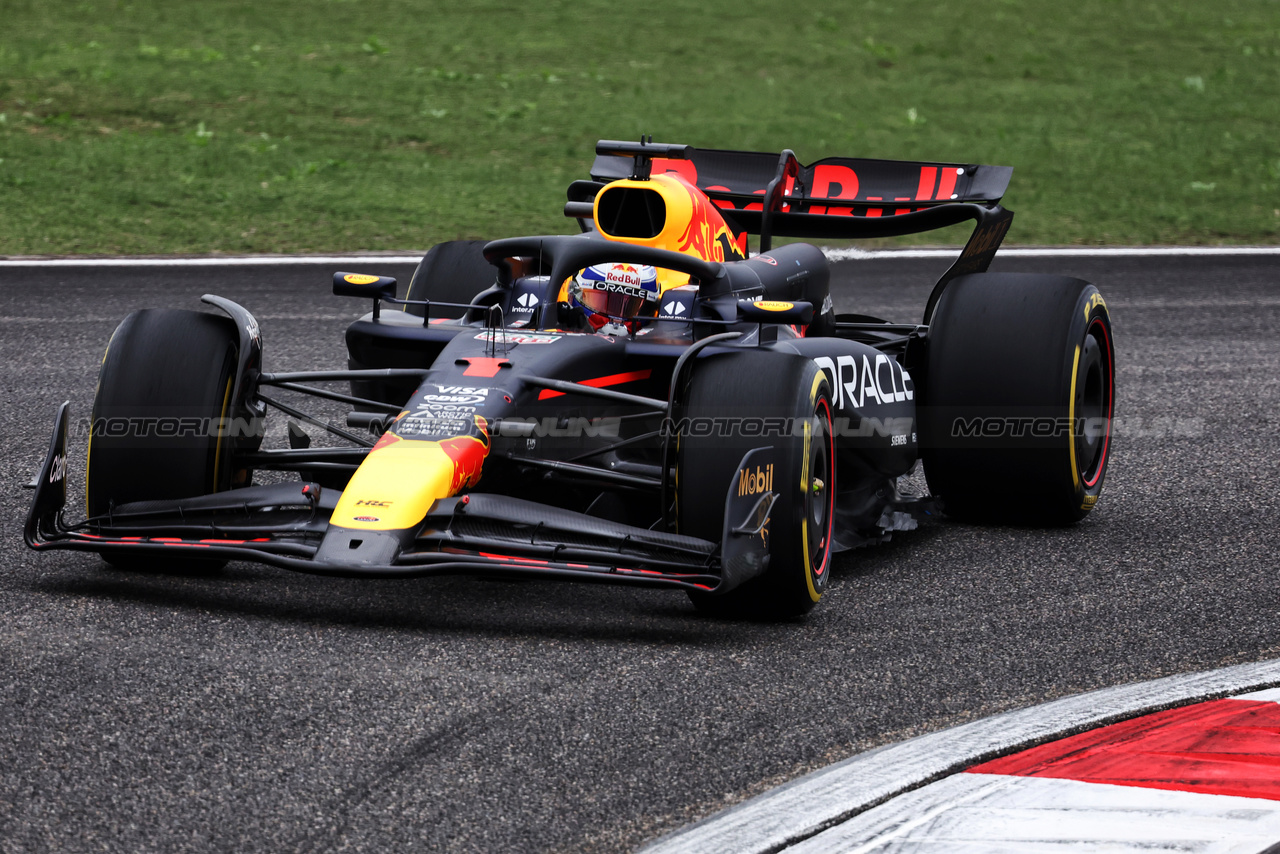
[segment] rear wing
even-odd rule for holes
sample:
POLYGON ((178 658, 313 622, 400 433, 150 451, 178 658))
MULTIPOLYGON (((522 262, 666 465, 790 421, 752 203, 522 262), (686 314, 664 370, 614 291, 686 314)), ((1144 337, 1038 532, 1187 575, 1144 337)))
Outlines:
MULTIPOLYGON (((1008 230, 1014 214, 998 205, 1012 177, 1013 167, 961 163, 921 162, 834 157, 803 166, 790 149, 777 154, 689 147, 642 140, 638 142, 599 140, 590 174, 597 183, 627 178, 645 179, 654 174, 676 173, 701 190, 737 228, 760 236, 760 252, 769 251, 773 236, 815 239, 858 239, 912 234, 974 220, 976 227, 955 265, 940 279, 925 311, 928 319, 945 283, 959 275, 985 271, 1008 230)), ((572 187, 566 215, 579 216, 591 187, 572 187)))
POLYGON ((833 157, 802 166, 790 150, 777 154, 610 141, 600 141, 591 171, 593 179, 604 181, 666 173, 678 173, 737 219, 754 234, 742 213, 762 211, 767 200, 773 210, 799 214, 865 217, 872 218, 907 214, 948 204, 972 202, 994 206, 1005 195, 1013 168, 960 163, 919 162, 833 157), (637 176, 636 158, 648 157, 650 173, 637 176))

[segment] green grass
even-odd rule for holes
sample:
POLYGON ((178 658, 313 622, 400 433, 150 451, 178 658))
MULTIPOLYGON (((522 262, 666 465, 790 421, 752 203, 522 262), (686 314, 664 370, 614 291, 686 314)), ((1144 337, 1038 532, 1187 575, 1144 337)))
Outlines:
POLYGON ((1265 0, 1061 3, 1056 0, 789 2, 658 0, 637 6, 597 0, 441 3, 376 0, 162 2, 158 0, 0 0, 0 254, 251 252, 420 249, 442 239, 566 231, 560 211, 568 181, 585 176, 597 137, 634 138, 770 151, 792 147, 804 162, 831 155, 976 161, 1016 167, 1006 204, 1019 213, 1009 240, 1022 243, 1280 243, 1280 2, 1265 0))

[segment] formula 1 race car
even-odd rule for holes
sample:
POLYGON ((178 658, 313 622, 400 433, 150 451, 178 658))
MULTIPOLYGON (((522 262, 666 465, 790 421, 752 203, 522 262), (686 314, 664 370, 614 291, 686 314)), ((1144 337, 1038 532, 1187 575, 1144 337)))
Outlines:
POLYGON ((216 312, 143 309, 127 316, 112 336, 100 373, 86 464, 87 518, 65 522, 68 405, 61 408, 24 533, 31 548, 89 550, 122 567, 163 567, 243 559, 325 576, 396 577, 462 573, 624 583, 685 589, 700 611, 780 619, 808 612, 829 584, 832 553, 886 539, 937 512, 979 522, 1061 525, 1079 520, 1095 506, 1106 474, 1114 393, 1114 358, 1107 306, 1095 286, 1075 278, 985 272, 1013 218, 999 203, 1013 171, 1009 167, 831 158, 804 167, 793 155, 699 149, 642 141, 600 141, 590 179, 571 184, 565 209, 581 233, 439 244, 425 254, 401 300, 392 277, 335 273, 333 293, 371 301, 373 309, 348 327, 349 371, 265 372, 258 324, 245 308, 214 295, 202 297, 216 312), (902 235, 967 221, 977 225, 958 259, 936 284, 917 324, 835 312, 825 254, 806 242, 772 247, 774 237, 830 239, 902 235), (350 406, 343 428, 280 398, 286 390, 350 406), (289 448, 263 448, 263 419, 269 408, 289 415, 289 448), (347 446, 314 447, 298 421, 324 429, 347 446), (921 460, 930 495, 908 482, 921 460))

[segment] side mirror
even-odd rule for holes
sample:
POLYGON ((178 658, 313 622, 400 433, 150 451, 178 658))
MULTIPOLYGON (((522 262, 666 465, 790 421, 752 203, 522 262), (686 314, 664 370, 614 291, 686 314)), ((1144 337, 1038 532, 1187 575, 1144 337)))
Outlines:
POLYGON ((805 301, 767 301, 754 302, 739 301, 738 312, 741 319, 753 322, 807 325, 813 320, 813 304, 805 301))
POLYGON ((333 274, 333 295, 370 298, 375 300, 395 298, 397 282, 396 278, 355 273, 337 272, 333 274))

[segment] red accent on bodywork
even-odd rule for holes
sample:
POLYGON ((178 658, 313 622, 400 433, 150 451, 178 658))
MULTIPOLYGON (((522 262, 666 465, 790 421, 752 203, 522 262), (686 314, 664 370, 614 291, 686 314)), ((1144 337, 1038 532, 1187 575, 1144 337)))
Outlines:
POLYGON ((697 168, 693 162, 685 160, 676 160, 664 158, 654 158, 651 162, 650 176, 674 173, 685 179, 690 185, 697 186, 697 168))
POLYGON ((931 198, 937 175, 937 167, 922 167, 921 170, 919 186, 915 198, 918 200, 927 200, 931 198))
POLYGON ((973 773, 1065 779, 1105 784, 1280 800, 1280 703, 1224 699, 1156 713, 1080 734, 967 769, 973 773))
MULTIPOLYGON (((713 200, 712 202, 717 208, 728 210, 735 210, 734 206, 731 202, 724 200, 713 200)), ((717 191, 726 193, 731 192, 730 188, 719 185, 713 185, 705 188, 707 192, 717 191)))
MULTIPOLYGON (((598 388, 647 379, 651 376, 651 368, 579 381, 583 385, 598 388)), ((563 392, 545 389, 540 392, 538 399, 542 400, 565 395, 563 392)))
POLYGON ((438 445, 452 461, 454 469, 450 487, 450 495, 456 494, 461 488, 474 486, 480 479, 484 460, 489 452, 490 446, 487 423, 483 417, 475 415, 475 422, 481 434, 480 436, 461 436, 439 441, 438 445))
MULTIPOLYGON (((856 199, 859 187, 859 181, 853 169, 846 166, 825 164, 815 166, 814 171, 812 198, 817 199, 821 198, 832 199, 856 199), (833 185, 839 188, 839 192, 833 195, 832 190, 833 185)), ((845 216, 852 215, 852 208, 825 208, 818 206, 811 209, 811 212, 845 216)))
POLYGON ((510 365, 509 360, 503 358, 487 357, 468 357, 468 366, 462 375, 467 376, 494 377, 504 364, 510 365))
POLYGON ((372 447, 371 452, 384 448, 401 440, 401 437, 389 431, 384 433, 372 447))
POLYGON ((955 188, 958 176, 955 167, 945 167, 942 171, 942 175, 936 199, 941 200, 950 200, 955 188))
POLYGON ((483 557, 494 560, 506 561, 539 565, 547 565, 551 562, 545 560, 529 558, 481 552, 477 553, 483 557))

